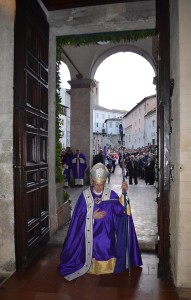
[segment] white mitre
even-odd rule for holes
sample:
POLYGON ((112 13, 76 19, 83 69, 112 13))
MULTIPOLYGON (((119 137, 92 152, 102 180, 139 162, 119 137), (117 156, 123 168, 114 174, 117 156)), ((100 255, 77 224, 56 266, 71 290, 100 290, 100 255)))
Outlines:
POLYGON ((109 172, 105 165, 101 163, 98 163, 93 166, 93 167, 90 171, 91 178, 94 182, 99 183, 105 183, 108 176, 109 176, 109 172))

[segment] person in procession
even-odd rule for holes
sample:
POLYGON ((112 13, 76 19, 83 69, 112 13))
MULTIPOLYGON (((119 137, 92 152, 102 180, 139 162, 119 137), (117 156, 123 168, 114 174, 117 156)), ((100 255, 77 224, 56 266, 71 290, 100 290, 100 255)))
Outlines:
POLYGON ((138 178, 137 180, 139 166, 137 160, 136 162, 135 157, 136 156, 132 155, 131 154, 130 159, 127 164, 126 167, 128 169, 129 181, 129 185, 132 185, 132 181, 134 180, 134 184, 137 185, 138 183, 138 178))
POLYGON ((103 163, 104 164, 105 163, 105 159, 104 154, 102 149, 100 149, 98 154, 95 155, 93 159, 93 165, 97 164, 98 163, 103 163))
POLYGON ((68 148, 62 150, 61 157, 61 162, 63 169, 63 175, 65 176, 64 185, 66 187, 68 187, 70 183, 70 176, 71 164, 71 160, 73 156, 73 153, 70 147, 66 147, 68 148))
POLYGON ((79 186, 78 185, 82 186, 84 185, 85 171, 87 167, 86 160, 86 158, 84 154, 80 152, 80 149, 78 148, 77 147, 76 152, 73 156, 71 160, 71 167, 73 174, 74 182, 75 186, 79 186))
MULTIPOLYGON (((129 205, 125 210, 124 201, 124 194, 119 198, 118 194, 105 186, 106 181, 109 174, 108 170, 104 164, 100 163, 94 165, 90 172, 92 182, 91 186, 82 192, 77 202, 72 215, 67 236, 64 242, 60 257, 60 263, 58 266, 59 273, 66 279, 70 281, 87 273, 96 275, 112 273, 118 273, 133 265, 138 266, 142 266, 142 261, 136 234, 130 208, 129 205), (128 249, 129 265, 127 267, 126 256, 128 249), (125 242, 128 237, 128 243, 125 242)), ((128 188, 127 181, 122 181, 122 190, 127 192, 128 188)))

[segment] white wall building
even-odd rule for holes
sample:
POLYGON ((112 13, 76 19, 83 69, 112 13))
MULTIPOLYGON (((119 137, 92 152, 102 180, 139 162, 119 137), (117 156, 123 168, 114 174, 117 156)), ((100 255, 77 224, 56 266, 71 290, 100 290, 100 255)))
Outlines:
POLYGON ((101 106, 95 104, 93 108, 93 133, 98 133, 103 134, 101 133, 112 134, 116 134, 118 131, 116 123, 118 124, 118 120, 121 121, 123 117, 127 112, 124 110, 108 109, 101 106), (111 123, 109 123, 109 119, 111 119, 111 123), (107 122, 104 121, 108 120, 107 121, 107 122), (109 130, 108 132, 106 131, 109 130))
POLYGON ((60 91, 60 95, 62 99, 62 116, 61 114, 62 126, 61 128, 62 132, 62 137, 61 139, 62 147, 65 148, 70 146, 70 113, 71 109, 70 108, 71 106, 70 93, 68 89, 62 88, 60 91))
POLYGON ((157 134, 156 133, 156 127, 157 121, 156 108, 155 108, 149 112, 145 115, 145 123, 144 138, 145 142, 144 146, 151 145, 156 145, 157 134))
POLYGON ((124 116, 124 124, 125 142, 125 146, 130 149, 136 149, 140 147, 155 143, 156 139, 156 135, 153 135, 154 133, 156 134, 156 94, 145 98, 140 102, 130 111, 124 116))
POLYGON ((105 120, 106 126, 106 133, 110 135, 119 135, 119 125, 122 124, 123 126, 123 118, 110 118, 112 119, 107 119, 105 120))
POLYGON ((124 110, 108 109, 98 105, 99 104, 94 104, 93 113, 93 149, 94 153, 98 152, 100 148, 109 147, 113 149, 120 145, 118 143, 119 137, 119 124, 123 124, 123 116, 127 113, 124 110))

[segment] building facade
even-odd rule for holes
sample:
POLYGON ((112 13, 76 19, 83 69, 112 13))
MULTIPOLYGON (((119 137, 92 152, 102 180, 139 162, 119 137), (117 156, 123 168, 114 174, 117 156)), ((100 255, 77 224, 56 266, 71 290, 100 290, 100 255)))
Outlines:
POLYGON ((123 110, 113 109, 108 109, 103 107, 99 105, 94 105, 93 110, 93 133, 97 133, 101 134, 103 133, 110 134, 114 134, 118 133, 118 125, 120 121, 127 112, 123 110))
POLYGON ((137 149, 137 148, 155 144, 156 136, 156 106, 157 104, 156 99, 156 95, 152 95, 145 98, 141 101, 130 111, 124 116, 124 124, 125 144, 126 148, 131 149, 137 149))
POLYGON ((94 105, 93 112, 93 149, 94 153, 97 153, 101 147, 102 149, 106 146, 108 148, 113 149, 120 145, 119 144, 118 142, 120 138, 119 135, 119 124, 123 124, 123 117, 126 113, 126 111, 122 110, 112 109, 108 109, 98 105, 94 105))
POLYGON ((145 115, 144 126, 144 142, 145 142, 144 146, 155 146, 157 143, 157 113, 156 106, 154 109, 150 111, 145 115))

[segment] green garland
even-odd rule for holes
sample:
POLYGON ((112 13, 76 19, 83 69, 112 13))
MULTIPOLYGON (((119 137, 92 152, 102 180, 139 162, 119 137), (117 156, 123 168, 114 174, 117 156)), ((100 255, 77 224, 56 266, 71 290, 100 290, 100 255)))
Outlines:
MULTIPOLYGON (((73 35, 63 36, 57 37, 57 46, 67 45, 68 46, 73 46, 77 47, 86 45, 95 44, 100 41, 104 42, 111 41, 114 43, 119 43, 123 41, 124 42, 136 41, 139 39, 143 39, 149 37, 155 36, 157 32, 153 29, 148 29, 146 30, 139 30, 129 31, 115 32, 97 33, 89 34, 77 35, 73 35)), ((62 50, 57 50, 60 51, 62 50)))
POLYGON ((55 156, 56 166, 56 182, 62 182, 64 179, 61 163, 61 157, 62 145, 60 141, 61 136, 62 138, 61 123, 61 117, 60 119, 61 113, 61 107, 60 84, 61 83, 59 71, 61 61, 59 60, 57 60, 56 65, 56 152, 55 156))

